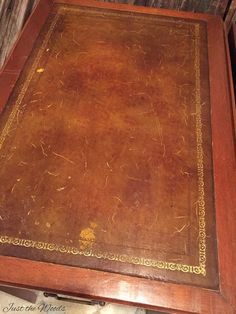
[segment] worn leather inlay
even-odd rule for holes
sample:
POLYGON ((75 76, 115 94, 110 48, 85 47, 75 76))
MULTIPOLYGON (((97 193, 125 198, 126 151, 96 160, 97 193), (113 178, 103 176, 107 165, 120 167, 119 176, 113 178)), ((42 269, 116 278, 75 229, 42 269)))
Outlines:
POLYGON ((54 9, 38 39, 29 60, 1 117, 0 153, 1 161, 0 209, 1 243, 0 250, 2 254, 148 277, 212 287, 217 287, 217 277, 211 144, 210 111, 206 27, 204 23, 174 18, 59 5, 54 9))

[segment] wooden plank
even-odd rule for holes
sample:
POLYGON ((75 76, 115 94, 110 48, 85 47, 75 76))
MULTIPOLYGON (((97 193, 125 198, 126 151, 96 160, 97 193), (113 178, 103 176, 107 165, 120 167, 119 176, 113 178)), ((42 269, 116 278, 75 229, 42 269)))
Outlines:
POLYGON ((233 28, 233 23, 236 22, 236 0, 232 0, 231 4, 230 4, 229 8, 225 17, 225 22, 226 28, 229 33, 230 30, 232 26, 233 28))
POLYGON ((26 23, 20 37, 19 37, 14 46, 13 50, 7 58, 5 64, 2 68, 0 72, 0 85, 2 89, 0 96, 0 113, 7 100, 17 80, 31 50, 33 48, 34 42, 47 16, 51 6, 51 2, 46 0, 42 0, 35 8, 30 18, 26 23))
POLYGON ((12 48, 23 26, 25 21, 31 10, 36 1, 37 0, 16 1, 8 0, 4 0, 6 1, 1 1, 0 6, 0 69, 3 64, 9 52, 12 48))
POLYGON ((219 15, 223 17, 228 4, 229 0, 219 0, 215 1, 211 0, 192 0, 188 1, 184 0, 147 0, 145 5, 162 8, 167 8, 171 9, 188 11, 197 12, 201 12, 219 15))
POLYGON ((232 105, 232 109, 233 115, 234 127, 235 141, 236 139, 236 106, 235 102, 236 94, 236 20, 232 25, 230 31, 228 35, 228 42, 230 58, 232 70, 233 87, 234 91, 234 97, 235 95, 232 105))
POLYGON ((147 6, 161 8, 179 10, 195 12, 202 12, 212 14, 219 15, 223 17, 227 8, 228 4, 231 0, 216 0, 218 1, 210 0, 155 0, 116 0, 112 1, 108 0, 100 0, 105 2, 126 3, 145 6, 147 6))

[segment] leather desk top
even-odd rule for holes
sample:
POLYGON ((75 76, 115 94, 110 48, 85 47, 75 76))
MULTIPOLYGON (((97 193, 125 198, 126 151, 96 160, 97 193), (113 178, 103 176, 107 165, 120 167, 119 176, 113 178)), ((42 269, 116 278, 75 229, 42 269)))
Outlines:
POLYGON ((218 288, 217 255, 213 176, 208 61, 206 23, 198 20, 158 16, 59 4, 54 6, 36 42, 31 54, 0 119, 0 244, 0 254, 35 260, 75 266, 166 281, 190 284, 214 289, 218 288))
POLYGON ((206 48, 206 24, 174 18, 156 17, 111 11, 62 5, 57 5, 50 15, 37 41, 33 51, 1 118, 1 174, 0 199, 1 253, 14 256, 160 279, 213 287, 217 286, 215 228, 210 125, 209 114, 208 58, 206 48))

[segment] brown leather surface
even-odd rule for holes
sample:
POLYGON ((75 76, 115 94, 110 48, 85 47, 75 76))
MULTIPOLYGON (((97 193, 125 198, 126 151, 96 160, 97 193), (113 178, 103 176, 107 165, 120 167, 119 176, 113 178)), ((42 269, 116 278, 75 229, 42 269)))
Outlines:
POLYGON ((206 27, 204 23, 174 18, 59 5, 54 9, 37 41, 33 52, 1 117, 0 154, 1 161, 0 208, 0 254, 110 271, 151 278, 216 288, 218 282, 217 273, 213 183, 206 27))

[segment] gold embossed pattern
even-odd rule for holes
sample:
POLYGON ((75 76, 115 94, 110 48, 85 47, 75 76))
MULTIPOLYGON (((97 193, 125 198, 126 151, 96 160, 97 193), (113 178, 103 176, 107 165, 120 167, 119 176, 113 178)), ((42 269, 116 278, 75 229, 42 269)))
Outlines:
POLYGON ((214 287, 217 285, 212 173, 210 124, 209 115, 210 111, 205 26, 197 22, 189 22, 179 19, 78 8, 60 5, 56 7, 45 27, 7 108, 2 116, 0 141, 2 178, 0 206, 1 224, 0 249, 3 254, 7 254, 129 274, 214 287))

